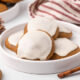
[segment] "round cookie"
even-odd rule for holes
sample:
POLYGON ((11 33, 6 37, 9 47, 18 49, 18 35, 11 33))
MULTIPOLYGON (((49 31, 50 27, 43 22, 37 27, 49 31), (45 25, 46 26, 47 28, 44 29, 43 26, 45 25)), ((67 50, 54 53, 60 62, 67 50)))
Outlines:
POLYGON ((22 0, 1 0, 2 2, 11 3, 16 3, 22 0))
POLYGON ((71 38, 72 36, 72 31, 69 29, 63 26, 64 27, 60 26, 59 29, 59 38, 71 38))
POLYGON ((59 33, 59 29, 55 20, 51 18, 43 17, 35 17, 35 18, 31 20, 28 24, 27 28, 26 28, 28 31, 41 30, 48 32, 52 37, 54 39, 56 39, 58 37, 59 33))
POLYGON ((24 29, 24 33, 25 35, 28 31, 27 28, 27 24, 26 24, 24 29))
POLYGON ((8 8, 5 4, 1 3, 0 4, 0 12, 2 12, 8 10, 8 8))
POLYGON ((2 80, 3 73, 0 69, 0 80, 2 80))
POLYGON ((47 60, 51 58, 54 53, 54 42, 51 38, 47 33, 42 31, 36 31, 38 30, 34 31, 31 31, 24 35, 20 40, 18 44, 17 55, 19 57, 23 59, 34 60, 47 60))
POLYGON ((80 53, 80 48, 70 40, 66 38, 59 38, 55 40, 55 53, 51 59, 55 60, 56 59, 60 59, 71 56, 78 53, 79 51, 80 53))
POLYGON ((20 40, 24 33, 24 30, 22 30, 20 31, 15 33, 11 35, 7 38, 5 42, 5 46, 9 49, 15 52, 17 52, 17 49, 18 45, 17 45, 19 40, 20 40))

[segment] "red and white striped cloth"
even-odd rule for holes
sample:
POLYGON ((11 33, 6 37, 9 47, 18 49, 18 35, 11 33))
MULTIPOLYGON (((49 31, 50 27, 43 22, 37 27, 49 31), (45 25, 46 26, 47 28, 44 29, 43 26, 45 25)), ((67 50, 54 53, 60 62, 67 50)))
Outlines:
POLYGON ((36 17, 37 16, 42 16, 47 17, 45 16, 50 17, 51 17, 58 20, 65 21, 76 24, 80 24, 80 0, 34 0, 34 1, 31 5, 30 3, 29 9, 29 13, 32 18, 36 17))

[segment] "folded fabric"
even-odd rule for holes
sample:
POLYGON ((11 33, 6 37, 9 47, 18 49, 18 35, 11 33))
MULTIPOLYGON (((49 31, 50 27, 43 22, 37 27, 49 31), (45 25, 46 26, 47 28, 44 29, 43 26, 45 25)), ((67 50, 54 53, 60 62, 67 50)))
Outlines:
POLYGON ((65 21, 76 24, 80 24, 80 0, 34 0, 29 6, 29 15, 33 18, 37 16, 38 16, 47 17, 45 16, 53 18, 58 20, 65 21))

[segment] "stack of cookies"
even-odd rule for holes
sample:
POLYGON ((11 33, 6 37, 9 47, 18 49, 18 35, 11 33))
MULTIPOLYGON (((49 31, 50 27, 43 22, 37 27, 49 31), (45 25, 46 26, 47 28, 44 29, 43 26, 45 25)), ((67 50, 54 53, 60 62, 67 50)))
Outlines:
POLYGON ((5 43, 6 47, 15 52, 16 52, 17 56, 20 58, 30 60, 52 60, 59 59, 74 55, 75 54, 79 52, 80 51, 79 46, 70 40, 70 39, 72 36, 73 35, 71 30, 67 28, 62 26, 58 26, 58 25, 54 19, 45 17, 37 17, 35 18, 30 21, 29 22, 25 27, 24 30, 22 30, 11 35, 6 39, 5 43))

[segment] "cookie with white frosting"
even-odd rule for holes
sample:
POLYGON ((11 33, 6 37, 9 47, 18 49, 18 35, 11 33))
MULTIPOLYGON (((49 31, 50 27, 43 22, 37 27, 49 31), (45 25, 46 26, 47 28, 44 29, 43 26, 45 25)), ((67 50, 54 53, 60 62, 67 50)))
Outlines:
POLYGON ((79 45, 77 45, 70 40, 66 38, 57 38, 55 41, 55 53, 52 58, 53 59, 59 59, 64 58, 70 56, 71 56, 79 52, 80 52, 80 50, 78 46, 79 45))
POLYGON ((63 26, 59 26, 59 37, 62 38, 71 38, 72 36, 72 31, 69 29, 63 26))
POLYGON ((54 53, 54 42, 50 36, 50 35, 45 32, 41 31, 36 31, 38 30, 34 31, 30 31, 21 38, 18 44, 17 55, 19 58, 31 60, 47 60, 51 58, 54 53))
POLYGON ((47 32, 54 38, 52 39, 56 39, 58 37, 59 33, 59 29, 57 24, 55 20, 51 18, 43 17, 37 17, 33 18, 32 20, 30 20, 26 29, 29 31, 38 30, 42 30, 47 32))
POLYGON ((26 34, 28 32, 27 27, 27 23, 24 28, 24 34, 26 34))
POLYGON ((24 34, 24 30, 22 30, 20 31, 12 34, 6 39, 5 44, 5 46, 9 49, 15 52, 17 52, 17 46, 18 42, 24 34))

